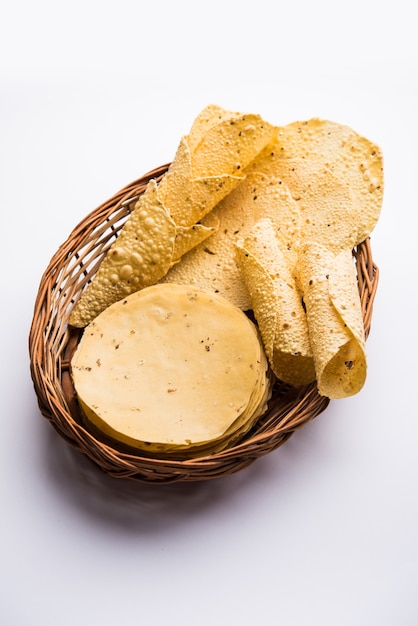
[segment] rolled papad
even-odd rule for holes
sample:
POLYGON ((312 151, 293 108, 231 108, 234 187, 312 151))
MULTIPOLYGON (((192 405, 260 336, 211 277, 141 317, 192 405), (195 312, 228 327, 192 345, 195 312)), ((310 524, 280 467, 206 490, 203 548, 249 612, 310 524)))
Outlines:
POLYGON ((315 368, 310 344, 307 320, 302 303, 302 296, 297 284, 285 250, 281 249, 280 242, 276 235, 276 230, 271 220, 263 219, 258 222, 244 241, 237 246, 238 259, 245 283, 251 296, 252 308, 260 330, 267 356, 273 371, 280 380, 296 386, 307 384, 315 380, 315 368))
POLYGON ((323 246, 316 243, 306 243, 301 249, 299 265, 301 285, 308 323, 310 341, 314 359, 319 393, 332 399, 348 397, 358 392, 364 385, 367 370, 364 327, 352 250, 345 250, 335 255, 323 246))

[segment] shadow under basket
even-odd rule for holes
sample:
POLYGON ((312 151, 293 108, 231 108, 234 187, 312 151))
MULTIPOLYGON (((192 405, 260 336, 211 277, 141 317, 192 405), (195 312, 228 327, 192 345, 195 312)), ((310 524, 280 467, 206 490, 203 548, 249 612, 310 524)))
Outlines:
MULTIPOLYGON (((84 218, 54 255, 41 279, 29 336, 29 346, 31 374, 40 410, 65 440, 85 455, 103 471, 111 476, 158 484, 209 480, 231 474, 248 466, 258 458, 274 450, 286 442, 293 433, 326 409, 330 400, 319 395, 315 384, 297 388, 276 381, 267 411, 248 434, 237 444, 220 453, 188 460, 176 460, 148 457, 109 440, 86 425, 80 413, 70 373, 70 362, 82 331, 68 327, 68 318, 75 301, 96 272, 101 261, 129 215, 135 201, 144 190, 150 179, 160 180, 169 166, 165 164, 128 185, 84 218)), ((378 269, 373 262, 369 238, 353 251, 356 262, 357 274, 366 338, 370 330, 372 311, 378 280, 378 269)))

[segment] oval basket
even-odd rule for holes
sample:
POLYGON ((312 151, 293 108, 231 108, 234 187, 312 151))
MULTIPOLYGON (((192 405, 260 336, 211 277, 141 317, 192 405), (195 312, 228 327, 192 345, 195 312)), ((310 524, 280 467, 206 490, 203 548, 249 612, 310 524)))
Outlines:
MULTIPOLYGON (((267 411, 252 430, 236 445, 222 452, 204 457, 184 461, 150 458, 106 439, 85 424, 79 410, 69 370, 71 358, 77 345, 81 332, 68 326, 69 314, 74 303, 97 270, 103 257, 129 215, 134 202, 144 190, 150 178, 160 180, 168 168, 168 164, 155 169, 128 185, 84 218, 54 255, 41 279, 29 336, 30 370, 40 410, 65 440, 85 455, 106 473, 114 477, 128 478, 156 484, 208 480, 231 474, 248 466, 258 458, 278 448, 297 430, 325 410, 330 400, 319 395, 315 383, 298 389, 276 381, 267 411)), ((373 304, 378 282, 378 269, 373 262, 369 238, 354 249, 366 337, 370 330, 373 304)))

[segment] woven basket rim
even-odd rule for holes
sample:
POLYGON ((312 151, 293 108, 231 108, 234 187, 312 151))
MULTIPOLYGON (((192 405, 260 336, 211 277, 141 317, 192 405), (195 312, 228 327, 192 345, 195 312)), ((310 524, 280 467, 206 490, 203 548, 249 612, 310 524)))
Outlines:
MULTIPOLYGON (((143 192, 150 179, 160 180, 169 167, 169 163, 154 169, 127 185, 108 200, 89 213, 72 231, 51 259, 40 281, 29 334, 30 372, 41 413, 67 442, 86 456, 105 473, 115 477, 132 479, 157 484, 208 480, 234 473, 250 465, 258 458, 278 448, 297 430, 316 417, 328 407, 329 399, 319 395, 315 383, 295 389, 277 381, 266 413, 240 442, 221 452, 208 456, 184 460, 178 460, 148 457, 110 441, 84 424, 81 417, 71 379, 69 368, 71 357, 77 345, 81 331, 68 326, 69 313, 79 294, 94 274, 103 256, 129 214, 131 204, 143 192)), ((358 283, 366 337, 370 331, 374 301, 378 283, 379 270, 373 260, 369 237, 353 251, 356 261, 358 283)))

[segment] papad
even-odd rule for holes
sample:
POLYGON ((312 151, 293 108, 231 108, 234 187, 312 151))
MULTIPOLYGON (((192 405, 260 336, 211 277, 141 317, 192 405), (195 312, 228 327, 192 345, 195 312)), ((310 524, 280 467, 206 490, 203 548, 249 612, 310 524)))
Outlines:
POLYGON ((179 263, 169 271, 162 281, 183 284, 191 284, 212 290, 222 295, 243 310, 251 309, 251 300, 236 257, 236 243, 247 236, 255 224, 262 218, 269 218, 274 225, 276 236, 287 259, 289 267, 293 268, 297 260, 297 249, 299 244, 300 226, 300 211, 298 205, 293 199, 288 188, 280 178, 252 171, 240 185, 217 205, 207 217, 202 220, 202 224, 209 224, 214 217, 219 223, 216 232, 207 240, 186 254, 179 263))
POLYGON ((176 232, 176 225, 157 197, 157 185, 155 180, 151 180, 146 189, 136 203, 133 211, 104 257, 92 282, 88 284, 72 311, 68 322, 75 327, 84 327, 107 307, 128 295, 155 283, 166 274, 172 263, 176 232))
POLYGON ((257 223, 243 242, 237 243, 238 259, 245 283, 250 294, 252 308, 260 330, 267 356, 273 371, 280 380, 296 386, 308 384, 315 380, 315 368, 310 344, 307 320, 302 303, 302 296, 296 283, 295 276, 281 247, 271 220, 264 219, 257 223))
MULTIPOLYGON (((382 205, 384 188, 383 161, 382 151, 379 146, 361 135, 348 126, 327 120, 313 118, 309 120, 294 123, 276 128, 275 139, 265 148, 251 167, 281 177, 287 181, 295 162, 305 162, 304 168, 310 168, 313 164, 317 171, 325 168, 331 171, 334 177, 330 182, 337 180, 348 188, 353 199, 356 215, 352 218, 358 221, 356 234, 350 246, 354 247, 364 240, 373 230, 380 215, 382 205)), ((301 185, 295 192, 299 194, 304 189, 301 185)))
POLYGON ((351 250, 345 250, 335 255, 323 246, 316 243, 306 243, 300 253, 300 277, 308 323, 310 341, 314 358, 319 393, 332 399, 343 398, 358 393, 365 383, 367 367, 365 349, 365 334, 355 268, 351 250))
POLYGON ((273 138, 275 132, 274 127, 263 120, 259 115, 230 112, 212 105, 201 112, 192 127, 189 135, 182 137, 173 161, 159 186, 159 197, 178 226, 190 226, 200 220, 245 178, 244 170, 273 138))

